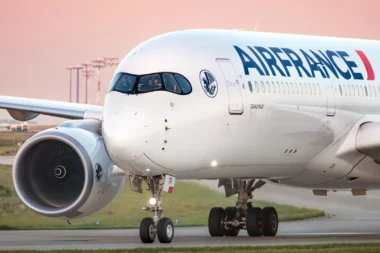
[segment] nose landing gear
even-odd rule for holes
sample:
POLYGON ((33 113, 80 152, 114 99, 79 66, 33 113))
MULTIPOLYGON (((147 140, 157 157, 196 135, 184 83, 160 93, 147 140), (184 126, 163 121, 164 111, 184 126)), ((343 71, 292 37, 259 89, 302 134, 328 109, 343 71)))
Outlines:
POLYGON ((140 238, 143 243, 153 243, 157 236, 160 243, 169 243, 173 240, 174 236, 174 227, 172 222, 170 218, 162 217, 163 215, 162 201, 160 199, 162 190, 166 191, 170 193, 172 191, 174 184, 174 178, 169 176, 157 176, 153 177, 139 178, 134 177, 130 177, 131 186, 133 190, 138 192, 142 192, 141 183, 144 178, 149 187, 149 189, 152 193, 152 198, 150 198, 147 205, 142 209, 148 211, 153 212, 153 218, 147 217, 141 221, 139 230, 140 238))
POLYGON ((220 207, 212 208, 209 214, 208 225, 210 236, 238 236, 240 229, 246 229, 249 236, 255 237, 262 236, 274 236, 277 234, 278 224, 278 217, 276 209, 272 207, 266 207, 263 209, 257 207, 253 207, 251 202, 247 201, 253 197, 252 192, 265 184, 261 181, 258 181, 254 186, 255 180, 221 180, 219 186, 224 185, 227 197, 231 196, 237 193, 238 195, 236 207, 228 207, 224 209, 220 207))

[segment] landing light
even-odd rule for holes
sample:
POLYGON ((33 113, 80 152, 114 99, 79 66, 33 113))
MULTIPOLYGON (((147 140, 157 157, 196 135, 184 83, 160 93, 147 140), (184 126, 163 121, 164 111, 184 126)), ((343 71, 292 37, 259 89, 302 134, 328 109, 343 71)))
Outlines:
POLYGON ((150 198, 149 203, 149 204, 153 206, 156 205, 157 201, 156 198, 150 198))
POLYGON ((212 161, 211 164, 212 167, 216 167, 217 165, 217 161, 212 161))

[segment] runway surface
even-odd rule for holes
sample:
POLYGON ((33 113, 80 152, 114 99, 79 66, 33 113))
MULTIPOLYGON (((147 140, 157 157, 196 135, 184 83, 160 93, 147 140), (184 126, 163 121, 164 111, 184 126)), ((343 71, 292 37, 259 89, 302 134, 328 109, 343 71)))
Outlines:
POLYGON ((380 219, 340 219, 332 217, 299 222, 290 222, 280 223, 279 230, 277 237, 248 237, 246 231, 242 230, 238 237, 210 237, 206 227, 181 228, 175 228, 175 238, 171 244, 162 244, 157 241, 152 244, 142 244, 139 238, 137 229, 123 230, 77 230, 33 231, 0 231, 0 250, 28 249, 33 250, 64 249, 110 249, 125 248, 148 247, 182 247, 205 246, 225 246, 229 245, 242 246, 305 244, 338 243, 380 242, 380 219))
POLYGON ((8 165, 12 165, 14 160, 14 156, 0 156, 0 164, 8 165))

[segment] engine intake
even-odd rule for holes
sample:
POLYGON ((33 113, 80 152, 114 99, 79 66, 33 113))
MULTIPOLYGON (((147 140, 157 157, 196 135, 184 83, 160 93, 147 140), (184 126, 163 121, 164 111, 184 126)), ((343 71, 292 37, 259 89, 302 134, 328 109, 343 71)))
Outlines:
MULTIPOLYGON (((13 169, 13 178, 16 191, 22 201, 28 208, 41 215, 58 219, 66 219, 81 218, 99 211, 109 204, 120 192, 125 182, 125 174, 113 164, 106 151, 102 137, 97 133, 81 128, 83 121, 73 121, 73 124, 64 123, 63 127, 46 130, 34 136, 26 142, 18 152, 13 169)), ((99 123, 89 120, 85 125, 99 123)))

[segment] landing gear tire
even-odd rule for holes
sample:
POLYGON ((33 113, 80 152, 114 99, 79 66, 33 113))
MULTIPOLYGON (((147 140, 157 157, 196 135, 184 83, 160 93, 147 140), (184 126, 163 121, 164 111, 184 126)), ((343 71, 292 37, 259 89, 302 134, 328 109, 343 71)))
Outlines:
POLYGON ((247 213, 246 222, 246 228, 249 236, 254 237, 258 237, 263 235, 264 231, 264 226, 263 213, 261 209, 262 208, 249 208, 247 213))
POLYGON ((225 232, 224 226, 224 222, 226 214, 224 209, 220 207, 215 207, 211 209, 209 214, 208 223, 209 234, 214 237, 219 237, 224 236, 225 232))
MULTIPOLYGON (((235 219, 236 214, 237 212, 237 208, 235 207, 227 207, 225 210, 226 217, 226 221, 230 221, 234 219, 235 219)), ((225 235, 229 237, 233 237, 238 235, 240 230, 240 228, 236 227, 230 225, 225 231, 225 235)))
POLYGON ((272 207, 265 207, 262 212, 263 212, 263 222, 264 220, 263 235, 266 236, 274 236, 277 234, 278 226, 278 217, 276 209, 272 207))
POLYGON ((152 243, 154 242, 156 237, 155 226, 154 222, 152 218, 144 218, 141 223, 139 232, 141 241, 144 243, 152 243))
POLYGON ((157 228, 157 236, 160 242, 163 243, 169 243, 173 240, 174 236, 174 227, 172 222, 171 219, 167 218, 161 218, 158 223, 157 228))

